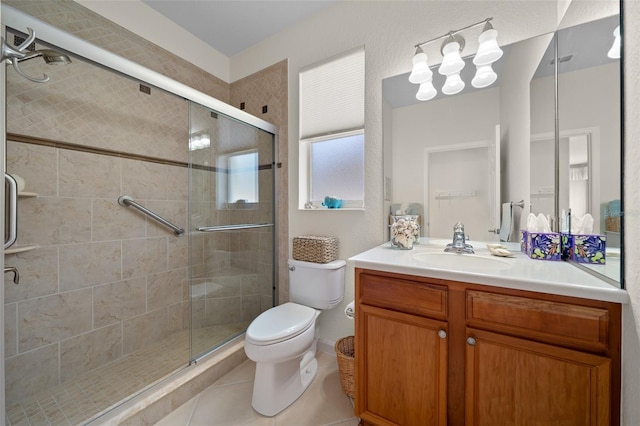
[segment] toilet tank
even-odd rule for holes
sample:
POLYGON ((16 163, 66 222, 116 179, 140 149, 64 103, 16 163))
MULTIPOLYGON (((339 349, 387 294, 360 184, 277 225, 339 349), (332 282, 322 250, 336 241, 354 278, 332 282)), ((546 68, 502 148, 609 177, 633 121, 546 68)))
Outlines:
POLYGON ((345 260, 337 260, 324 264, 301 261, 289 259, 288 263, 289 269, 289 298, 291 302, 297 303, 317 309, 329 309, 340 303, 344 296, 345 260))

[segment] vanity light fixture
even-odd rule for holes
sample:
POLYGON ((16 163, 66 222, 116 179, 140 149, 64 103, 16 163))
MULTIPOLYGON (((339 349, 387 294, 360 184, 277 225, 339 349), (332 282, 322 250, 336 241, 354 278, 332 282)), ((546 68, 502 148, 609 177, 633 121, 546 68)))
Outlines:
POLYGON ((619 59, 621 55, 620 50, 621 52, 621 43, 620 30, 620 26, 617 26, 613 33, 614 37, 614 41, 612 46, 608 52, 607 56, 612 59, 619 59))
POLYGON ((497 32, 489 22, 494 18, 487 19, 424 42, 415 45, 416 51, 412 61, 413 65, 409 80, 413 84, 421 84, 415 97, 422 102, 432 99, 437 95, 437 91, 433 85, 432 78, 433 74, 428 65, 427 55, 421 47, 438 40, 445 39, 441 47, 443 59, 437 71, 442 75, 447 77, 441 92, 449 96, 458 93, 464 89, 465 84, 460 75, 460 71, 464 68, 465 63, 461 55, 465 45, 465 40, 460 33, 467 30, 484 24, 483 30, 479 37, 479 47, 473 61, 477 69, 475 76, 471 83, 473 87, 480 88, 488 87, 497 80, 497 74, 493 71, 491 64, 501 58, 504 53, 497 43, 497 32))
POLYGON ((428 66, 428 59, 426 54, 421 47, 417 47, 416 52, 412 60, 413 65, 411 75, 410 73, 409 80, 410 82, 416 84, 421 84, 427 81, 432 79, 433 74, 431 70, 428 66))

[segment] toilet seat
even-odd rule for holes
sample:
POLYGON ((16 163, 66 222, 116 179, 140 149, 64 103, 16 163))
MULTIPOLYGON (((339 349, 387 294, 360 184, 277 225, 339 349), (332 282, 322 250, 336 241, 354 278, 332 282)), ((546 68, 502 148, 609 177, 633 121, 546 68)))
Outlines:
POLYGON ((260 314, 248 327, 245 338, 254 345, 263 346, 274 344, 290 339, 301 334, 314 324, 316 316, 316 310, 312 308, 294 303, 289 302, 284 304, 274 307, 260 314))

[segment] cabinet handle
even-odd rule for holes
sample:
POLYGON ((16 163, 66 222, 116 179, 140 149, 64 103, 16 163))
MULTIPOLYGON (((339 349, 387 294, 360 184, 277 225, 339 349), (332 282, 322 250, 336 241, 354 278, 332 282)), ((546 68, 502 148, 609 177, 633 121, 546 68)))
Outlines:
POLYGON ((476 339, 473 337, 468 337, 466 341, 468 345, 473 346, 477 345, 476 344, 476 339))
POLYGON ((445 339, 447 336, 447 332, 445 330, 441 329, 440 329, 437 334, 438 334, 438 335, 441 339, 445 339))

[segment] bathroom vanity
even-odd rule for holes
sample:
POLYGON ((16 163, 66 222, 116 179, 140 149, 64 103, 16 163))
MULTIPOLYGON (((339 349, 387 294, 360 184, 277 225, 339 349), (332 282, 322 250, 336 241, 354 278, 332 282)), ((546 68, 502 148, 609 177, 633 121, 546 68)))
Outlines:
POLYGON ((517 252, 513 258, 497 258, 489 255, 483 244, 475 243, 476 254, 444 254, 437 242, 424 242, 411 251, 394 250, 385 244, 349 259, 355 270, 355 315, 356 385, 355 412, 367 425, 476 425, 552 424, 595 425, 619 424, 620 396, 621 306, 629 300, 626 293, 564 262, 535 261, 517 252))

